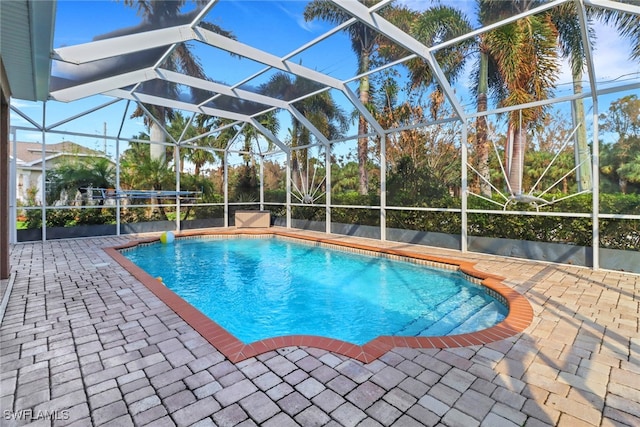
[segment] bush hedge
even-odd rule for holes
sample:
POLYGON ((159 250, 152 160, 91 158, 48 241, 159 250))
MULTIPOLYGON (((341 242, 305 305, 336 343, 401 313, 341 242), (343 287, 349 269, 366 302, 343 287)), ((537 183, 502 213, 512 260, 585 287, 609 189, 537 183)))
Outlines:
MULTIPOLYGON (((535 215, 469 212, 468 217, 468 233, 472 236, 488 237, 569 244, 581 246, 592 246, 592 217, 540 216, 535 215)), ((389 209, 387 215, 387 226, 391 228, 459 234, 461 226, 461 216, 459 212, 449 212, 389 209)), ((378 206, 379 195, 360 195, 355 192, 333 195, 332 221, 339 223, 378 226, 380 222, 379 209, 343 207, 339 206, 378 206)), ((599 219, 600 245, 606 248, 640 251, 640 220, 599 219)), ((47 227, 63 226, 68 227, 84 224, 115 224, 115 209, 111 208, 47 209, 47 227)), ((602 214, 640 214, 640 194, 602 194, 600 198, 600 209, 602 214)), ((590 213, 592 208, 591 193, 557 202, 541 209, 548 212, 590 213)), ((325 221, 325 207, 310 205, 292 207, 292 218, 316 221, 325 221)), ((199 206, 190 208, 189 218, 204 218, 221 217, 224 211, 223 206, 199 206)), ((149 221, 148 209, 144 208, 122 209, 122 223, 149 221)), ((499 206, 486 200, 471 196, 467 201, 470 210, 501 210, 499 206)), ((41 228, 41 210, 26 210, 26 228, 41 228)), ((436 202, 442 207, 459 208, 459 199, 444 197, 436 202)), ((283 191, 274 191, 265 198, 272 202, 283 203, 286 198, 283 191)), ((526 204, 509 204, 507 209, 513 211, 535 211, 536 207, 526 204)), ((274 218, 286 216, 286 208, 280 205, 268 206, 274 218)), ((235 210, 247 207, 231 206, 230 210, 231 216, 235 210)))

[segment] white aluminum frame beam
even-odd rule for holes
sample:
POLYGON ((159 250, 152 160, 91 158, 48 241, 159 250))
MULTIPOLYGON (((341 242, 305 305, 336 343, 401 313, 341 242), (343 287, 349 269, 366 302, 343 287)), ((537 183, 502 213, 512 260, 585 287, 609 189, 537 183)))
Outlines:
POLYGON ((214 47, 219 48, 238 55, 269 66, 276 69, 318 82, 324 85, 337 89, 341 89, 342 85, 341 81, 322 73, 292 62, 245 44, 205 29, 198 27, 196 30, 199 35, 198 40, 214 47))
POLYGON ((193 40, 196 40, 283 71, 309 79, 337 89, 341 88, 343 82, 327 75, 283 59, 271 54, 200 27, 192 28, 188 24, 183 26, 173 27, 95 41, 73 46, 54 49, 53 59, 74 64, 81 64, 155 48, 193 40))
POLYGON ((50 99, 65 102, 69 102, 95 95, 104 93, 120 88, 146 81, 152 80, 158 77, 156 71, 152 68, 144 68, 138 70, 101 79, 91 82, 81 84, 64 89, 51 92, 50 99))
POLYGON ((466 117, 464 109, 458 100, 443 72, 432 53, 427 47, 376 13, 371 11, 362 4, 358 2, 346 0, 330 0, 342 9, 356 17, 361 22, 395 42, 409 51, 415 53, 426 61, 432 69, 439 84, 441 86, 458 117, 463 121, 466 117))
POLYGON ((607 0, 583 0, 585 4, 591 6, 610 10, 626 12, 631 14, 640 15, 640 6, 629 3, 623 3, 615 1, 607 0))
POLYGON ((282 150, 287 153, 290 153, 290 148, 276 137, 272 132, 262 125, 259 121, 254 118, 251 118, 247 121, 264 135, 264 136, 270 140, 275 144, 282 150))
POLYGON ((72 46, 58 48, 53 51, 52 59, 79 65, 99 60, 138 52, 144 50, 162 47, 168 47, 174 44, 196 39, 197 38, 194 30, 190 25, 182 25, 121 36, 89 42, 72 46))
POLYGON ((116 104, 123 100, 117 99, 112 99, 112 100, 97 106, 84 111, 80 113, 64 119, 51 125, 44 127, 47 132, 52 130, 59 126, 87 115, 100 110, 109 106, 116 104))
POLYGON ((198 107, 191 103, 183 102, 146 94, 135 93, 131 93, 125 90, 119 89, 115 89, 104 93, 104 95, 117 97, 119 98, 175 109, 204 114, 217 117, 226 118, 232 120, 247 122, 251 121, 251 117, 246 115, 231 112, 224 110, 215 109, 208 107, 198 107))
MULTIPOLYGON (((74 46, 61 48, 54 51, 54 59, 75 64, 80 64, 191 40, 196 40, 266 65, 270 67, 314 81, 342 92, 365 118, 380 136, 383 129, 343 82, 337 79, 286 60, 200 27, 193 28, 191 24, 101 40, 74 46)), ((117 96, 132 100, 149 99, 149 95, 138 94, 126 96, 116 89, 157 78, 263 104, 272 107, 288 110, 293 101, 288 102, 167 70, 150 67, 147 68, 87 83, 57 91, 51 94, 53 99, 67 102, 98 94, 117 96)), ((195 106, 187 109, 187 103, 181 103, 181 107, 177 106, 178 101, 167 100, 159 104, 171 108, 180 108, 184 110, 203 113, 216 110, 195 106)), ((217 111, 216 116, 246 121, 249 116, 232 116, 237 113, 217 111)), ((308 127, 308 122, 303 125, 308 127)))
POLYGON ((157 69, 157 77, 163 80, 209 91, 231 97, 250 101, 262 104, 271 107, 275 107, 285 109, 288 107, 288 102, 275 98, 248 91, 242 89, 234 88, 215 82, 205 80, 164 69, 157 69))
POLYGON ((288 107, 288 111, 304 126, 319 140, 321 144, 328 148, 330 146, 330 142, 309 120, 292 105, 288 107))

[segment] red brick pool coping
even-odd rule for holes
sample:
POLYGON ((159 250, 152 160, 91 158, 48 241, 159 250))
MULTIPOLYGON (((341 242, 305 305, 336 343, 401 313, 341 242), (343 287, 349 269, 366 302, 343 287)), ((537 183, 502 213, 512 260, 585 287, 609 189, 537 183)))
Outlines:
POLYGON ((503 283, 504 278, 477 270, 471 262, 395 249, 383 248, 329 238, 323 238, 267 229, 234 229, 232 230, 176 233, 176 237, 182 237, 202 235, 272 235, 333 245, 403 257, 412 258, 434 263, 455 266, 464 273, 480 280, 482 285, 504 297, 509 309, 507 317, 500 323, 490 328, 471 333, 447 336, 424 337, 402 336, 381 336, 363 345, 358 345, 335 339, 306 335, 295 335, 270 338, 248 344, 243 343, 230 333, 166 287, 160 280, 152 277, 120 253, 118 250, 160 240, 156 238, 134 241, 128 244, 104 249, 108 254, 142 283, 231 361, 238 362, 269 351, 291 346, 305 346, 323 349, 368 363, 376 359, 394 347, 425 348, 441 348, 460 347, 485 344, 501 340, 522 332, 530 325, 533 319, 533 309, 525 297, 503 283))

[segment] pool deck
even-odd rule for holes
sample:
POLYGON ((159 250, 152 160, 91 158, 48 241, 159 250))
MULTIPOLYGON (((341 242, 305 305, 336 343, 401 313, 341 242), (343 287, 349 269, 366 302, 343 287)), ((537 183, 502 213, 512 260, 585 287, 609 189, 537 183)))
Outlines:
MULTIPOLYGON (((357 245, 371 245, 474 262, 476 269, 504 277, 503 284, 526 296, 533 310, 533 322, 521 333, 487 344, 448 348, 392 348, 373 361, 363 362, 329 350, 299 345, 268 351, 235 364, 102 249, 129 243, 136 235, 16 244, 11 248, 12 278, 0 282, 0 291, 13 287, 0 328, 0 425, 151 426, 423 426, 601 426, 640 425, 640 275, 630 274, 460 252, 420 246, 340 236, 330 237, 357 245)), ((320 237, 326 234, 300 231, 300 235, 320 237)))

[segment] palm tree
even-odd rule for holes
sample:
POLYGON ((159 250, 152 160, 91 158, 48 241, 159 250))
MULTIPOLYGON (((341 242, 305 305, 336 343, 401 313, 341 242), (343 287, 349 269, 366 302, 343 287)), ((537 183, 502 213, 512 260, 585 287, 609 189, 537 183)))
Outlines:
MULTIPOLYGON (((243 150, 246 153, 242 155, 245 164, 239 168, 240 183, 236 187, 235 195, 238 201, 248 200, 252 200, 251 193, 258 187, 258 183, 255 152, 253 148, 255 144, 259 152, 259 141, 262 134, 257 128, 252 125, 246 125, 240 131, 240 136, 242 137, 244 145, 243 150)), ((278 134, 280 124, 275 109, 260 116, 257 120, 261 125, 273 134, 278 134)), ((267 150, 273 149, 273 142, 267 138, 267 150)))
MULTIPOLYGON (((123 154, 120 159, 121 170, 120 177, 120 186, 125 189, 134 190, 160 190, 175 189, 175 175, 163 159, 153 159, 142 143, 131 142, 129 147, 123 154)), ((166 214, 162 205, 158 203, 156 197, 150 197, 150 204, 156 205, 163 219, 167 219, 166 214)))
POLYGON ((96 157, 91 160, 90 165, 93 177, 91 183, 92 187, 105 188, 113 187, 115 183, 116 171, 115 165, 110 159, 103 157, 96 157))
MULTIPOLYGON (((586 63, 585 47, 582 38, 581 26, 575 2, 567 2, 555 9, 552 15, 553 22, 558 31, 560 48, 563 56, 569 60, 571 66, 574 95, 583 93, 582 78, 586 63)), ((580 98, 573 101, 573 127, 579 126, 575 135, 575 161, 578 173, 578 192, 592 188, 591 166, 589 161, 590 151, 587 139, 587 131, 585 123, 584 99, 580 98)), ((593 30, 590 26, 587 30, 591 40, 595 39, 593 30)))
MULTIPOLYGON (((196 136, 196 129, 192 126, 190 124, 187 118, 180 112, 175 112, 172 116, 170 123, 166 128, 167 132, 171 135, 174 140, 178 141, 182 137, 183 140, 196 136)), ((181 148, 179 151, 180 158, 178 160, 178 164, 176 164, 176 168, 182 173, 184 170, 184 163, 191 149, 185 148, 181 148)), ((170 149, 165 150, 165 153, 169 155, 169 159, 173 157, 174 151, 175 148, 171 147, 170 149)))
MULTIPOLYGON (((143 20, 142 25, 149 28, 161 27, 194 19, 199 11, 200 7, 208 4, 209 0, 191 0, 197 5, 196 10, 184 14, 180 11, 190 1, 186 0, 124 0, 125 5, 137 8, 139 14, 143 20)), ((171 71, 179 71, 197 78, 208 79, 199 61, 190 50, 185 42, 176 44, 162 66, 171 71)), ((178 95, 176 85, 156 79, 152 81, 143 83, 143 90, 170 99, 176 99, 178 95)), ((131 116, 138 117, 144 116, 145 123, 149 128, 151 141, 160 142, 166 142, 166 135, 156 121, 150 119, 142 108, 138 107, 131 116)), ((161 106, 146 105, 145 107, 161 124, 172 119, 174 113, 171 109, 161 106)), ((164 160, 166 156, 165 146, 161 144, 150 144, 151 158, 164 160)), ((207 22, 202 22, 198 25, 211 31, 234 39, 232 34, 218 26, 207 22)), ((191 88, 192 95, 194 98, 199 96, 199 90, 191 88)))
MULTIPOLYGON (((429 47, 465 34, 472 30, 471 24, 463 13, 459 10, 449 6, 438 5, 419 14, 410 15, 396 11, 389 16, 389 20, 395 25, 403 29, 408 26, 408 33, 423 44, 429 47)), ((444 48, 436 51, 435 58, 449 82, 454 83, 462 72, 470 50, 474 44, 473 39, 467 39, 458 45, 444 48)), ((432 104, 431 108, 432 118, 436 119, 433 113, 439 110, 440 104, 444 101, 443 90, 437 83, 431 67, 423 60, 419 58, 409 60, 406 64, 409 71, 410 84, 412 89, 426 88, 435 84, 436 93, 430 97, 432 104)))
MULTIPOLYGON (((193 140, 189 145, 201 147, 203 148, 184 147, 180 147, 179 170, 182 174, 184 170, 184 164, 188 161, 194 165, 194 174, 199 177, 202 167, 207 163, 213 163, 215 160, 215 156, 212 151, 207 148, 214 148, 215 138, 211 136, 202 136, 196 139, 199 135, 204 135, 210 131, 215 121, 209 116, 201 114, 197 114, 190 123, 179 111, 173 115, 173 117, 167 129, 168 133, 176 140, 182 139, 182 141, 189 139, 193 140)), ((168 153, 173 150, 167 150, 168 153)))
MULTIPOLYGON (((640 16, 613 10, 601 10, 597 9, 595 14, 606 23, 613 23, 618 29, 619 33, 630 41, 631 45, 631 49, 630 58, 634 60, 640 60, 640 16)), ((611 118, 607 117, 605 123, 605 127, 616 128, 620 136, 620 141, 617 145, 621 142, 626 145, 631 141, 638 141, 638 135, 629 137, 626 133, 628 124, 633 130, 637 131, 640 127, 637 123, 632 123, 626 120, 617 121, 624 115, 625 105, 632 106, 634 103, 638 112, 637 95, 630 95, 619 100, 611 104, 610 109, 611 118)), ((623 193, 627 191, 628 182, 640 182, 639 167, 637 163, 640 161, 637 157, 630 163, 624 163, 615 171, 619 178, 619 185, 623 193)), ((634 0, 620 0, 621 2, 630 3, 638 3, 634 0)), ((607 165, 602 167, 607 170, 607 165)), ((628 151, 624 149, 622 151, 628 151)))
MULTIPOLYGON (((262 134, 255 126, 244 126, 241 132, 241 134, 244 140, 244 150, 251 154, 254 141, 257 147, 259 140, 262 134)), ((258 122, 265 128, 275 135, 279 132, 280 124, 275 109, 262 115, 258 118, 258 122)), ((267 138, 267 151, 273 149, 273 141, 267 138)), ((249 155, 245 155, 245 164, 249 161, 255 162, 254 157, 248 158, 249 155)))
POLYGON ((85 194, 88 187, 99 188, 109 188, 114 186, 115 178, 115 167, 112 161, 103 157, 91 157, 83 159, 79 158, 61 163, 51 170, 47 172, 47 179, 51 184, 51 189, 47 196, 49 203, 52 203, 60 198, 62 191, 74 194, 78 191, 85 194))
MULTIPOLYGON (((596 15, 606 23, 613 23, 618 29, 621 35, 629 40, 631 44, 631 51, 630 55, 631 59, 638 60, 640 59, 640 15, 622 12, 623 11, 615 11, 608 9, 594 9, 596 15)), ((623 3, 637 4, 637 0, 618 0, 623 3)))
MULTIPOLYGON (((477 111, 481 113, 487 110, 490 95, 498 100, 504 99, 506 95, 504 82, 495 60, 491 55, 491 48, 487 33, 479 34, 478 45, 479 58, 475 68, 474 74, 477 111)), ((481 179, 479 185, 481 195, 490 197, 492 190, 489 184, 491 176, 489 164, 489 148, 487 119, 485 115, 479 115, 476 120, 475 165, 481 179)), ((477 0, 478 19, 483 27, 506 17, 512 12, 510 2, 504 2, 492 0, 477 0)))
MULTIPOLYGON (((328 91, 324 91, 296 102, 294 106, 299 112, 311 122, 316 129, 329 139, 335 139, 348 129, 348 121, 343 111, 335 102, 328 91)), ((284 99, 295 99, 323 88, 320 84, 298 76, 294 78, 284 72, 273 75, 270 81, 260 87, 260 92, 266 95, 284 99)), ((306 169, 307 149, 296 150, 296 154, 292 160, 292 170, 295 181, 302 192, 306 192, 308 183, 304 178, 306 169)), ((306 146, 311 143, 311 134, 309 130, 293 116, 289 131, 291 147, 306 146)))
MULTIPOLYGON (((356 22, 345 29, 351 40, 352 48, 357 58, 358 64, 357 75, 369 71, 372 57, 382 36, 377 32, 360 22, 356 22)), ((305 20, 320 19, 338 25, 347 21, 353 17, 329 0, 312 0, 306 7, 304 13, 305 20)), ((368 137, 359 137, 358 142, 359 192, 364 195, 368 193, 368 174, 367 167, 368 145, 368 137)), ((370 90, 369 77, 366 75, 360 78, 359 87, 359 95, 361 104, 368 108, 370 101, 370 90)), ((360 115, 358 123, 358 135, 365 135, 368 131, 368 123, 364 117, 360 115)), ((375 5, 380 0, 357 0, 368 7, 375 5)))
POLYGON ((211 147, 214 139, 215 138, 208 137, 198 140, 198 145, 203 146, 203 148, 191 149, 188 155, 188 160, 194 164, 194 176, 200 176, 203 166, 208 163, 213 163, 215 160, 215 156, 213 152, 204 147, 211 147))
POLYGON ((120 156, 119 162, 127 161, 130 165, 135 165, 136 162, 140 162, 144 160, 149 154, 149 150, 146 143, 140 141, 149 141, 149 136, 143 132, 141 132, 137 135, 133 137, 137 141, 129 141, 128 147, 120 156))
POLYGON ((608 111, 599 115, 602 130, 617 134, 618 140, 614 143, 601 145, 602 151, 600 166, 603 174, 617 181, 621 191, 626 193, 629 182, 628 177, 632 177, 637 166, 625 166, 638 161, 636 157, 640 150, 640 98, 632 93, 610 103, 608 111))
MULTIPOLYGON (((496 89, 500 106, 515 106, 534 101, 548 98, 554 85, 559 67, 556 48, 557 32, 549 13, 542 13, 517 20, 485 33, 481 41, 480 54, 480 68, 478 72, 478 94, 487 93, 491 83, 496 89), (493 65, 497 73, 490 74, 493 65)), ((522 194, 522 184, 523 164, 527 130, 533 128, 544 116, 545 107, 535 107, 508 113, 508 125, 505 158, 507 178, 510 193, 515 196, 522 194)), ((486 25, 505 16, 511 16, 530 9, 540 3, 535 0, 528 0, 516 2, 505 2, 490 0, 479 0, 481 22, 486 25)), ((482 99, 479 95, 478 108, 482 112, 482 99)))
POLYGON ((196 173, 200 174, 200 168, 206 163, 213 163, 216 158, 220 161, 219 174, 219 181, 221 184, 224 180, 224 173, 226 165, 226 158, 224 154, 229 142, 236 134, 239 130, 237 126, 231 126, 235 120, 203 115, 198 115, 195 121, 200 134, 208 133, 212 130, 225 127, 224 129, 214 135, 210 135, 196 144, 205 147, 216 149, 211 151, 205 148, 194 150, 190 159, 196 167, 196 173))

